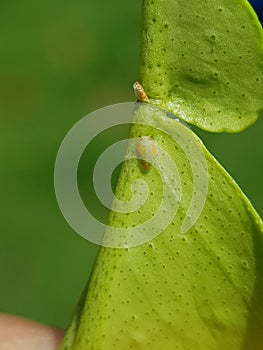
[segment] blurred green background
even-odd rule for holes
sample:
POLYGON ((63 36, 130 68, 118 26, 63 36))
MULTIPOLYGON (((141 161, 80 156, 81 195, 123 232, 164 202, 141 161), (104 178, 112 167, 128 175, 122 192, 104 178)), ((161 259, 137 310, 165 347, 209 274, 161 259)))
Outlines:
MULTIPOLYGON (((0 150, 1 210, 0 233, 0 311, 21 315, 56 326, 65 327, 68 323, 75 305, 90 273, 98 248, 80 237, 69 227, 59 210, 54 194, 53 175, 56 154, 63 137, 73 124, 88 113, 102 106, 119 102, 133 101, 132 83, 138 79, 141 11, 141 2, 117 0, 113 3, 108 1, 93 2, 80 0, 76 2, 66 0, 38 2, 31 0, 17 1, 11 2, 2 2, 0 14, 0 150)), ((239 135, 213 134, 197 131, 209 149, 233 176, 251 200, 259 213, 263 216, 263 188, 262 183, 263 161, 263 120, 261 119, 252 127, 239 135)))

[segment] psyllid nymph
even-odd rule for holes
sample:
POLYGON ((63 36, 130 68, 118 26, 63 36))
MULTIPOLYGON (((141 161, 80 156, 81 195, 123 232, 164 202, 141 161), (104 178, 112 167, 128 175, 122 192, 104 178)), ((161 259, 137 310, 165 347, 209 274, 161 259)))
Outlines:
POLYGON ((143 102, 148 103, 149 101, 149 99, 147 95, 144 90, 143 86, 138 82, 136 82, 133 84, 133 88, 135 93, 137 97, 139 102, 143 102))
POLYGON ((144 171, 148 171, 150 170, 152 166, 152 162, 153 162, 157 155, 157 148, 155 143, 151 136, 141 136, 137 142, 136 147, 136 153, 137 155, 140 159, 141 166, 144 171))

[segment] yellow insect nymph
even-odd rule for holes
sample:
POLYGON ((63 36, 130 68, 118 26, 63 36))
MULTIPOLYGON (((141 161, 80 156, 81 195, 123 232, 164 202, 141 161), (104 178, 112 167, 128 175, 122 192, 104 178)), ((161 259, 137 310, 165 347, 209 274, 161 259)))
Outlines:
POLYGON ((133 88, 135 93, 137 97, 139 102, 143 102, 148 103, 149 101, 149 99, 142 86, 139 82, 136 82, 133 84, 133 88))
POLYGON ((136 153, 139 158, 140 158, 140 162, 143 170, 145 171, 149 171, 150 170, 152 166, 151 162, 153 162, 157 155, 157 148, 155 143, 151 136, 143 136, 137 141, 136 148, 136 153))

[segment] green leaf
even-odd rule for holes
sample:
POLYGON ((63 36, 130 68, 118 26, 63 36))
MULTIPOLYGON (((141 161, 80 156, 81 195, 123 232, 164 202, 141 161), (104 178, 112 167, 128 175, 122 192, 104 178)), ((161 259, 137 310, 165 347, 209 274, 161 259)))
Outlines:
POLYGON ((263 108, 263 35, 262 28, 254 12, 248 2, 244 0, 212 0, 208 1, 200 0, 191 1, 179 0, 143 0, 143 20, 142 53, 140 76, 143 85, 153 104, 157 104, 188 122, 208 131, 217 132, 239 132, 254 123, 262 112, 263 108))
MULTIPOLYGON (((168 153, 177 169, 181 182, 182 196, 178 202, 178 183, 175 179, 175 171, 164 161, 159 168, 161 175, 155 167, 143 172, 140 159, 130 159, 124 162, 115 195, 120 199, 128 202, 132 197, 131 187, 135 193, 141 195, 141 184, 135 180, 142 179, 149 185, 149 195, 145 204, 137 210, 128 214, 113 212, 110 217, 110 225, 117 227, 138 227, 136 233, 139 237, 145 234, 143 224, 158 214, 158 209, 164 197, 169 200, 166 210, 173 214, 170 222, 163 223, 164 228, 160 234, 149 242, 139 246, 125 249, 102 248, 85 296, 60 349, 77 350, 146 349, 159 350, 163 348, 168 350, 181 349, 212 350, 227 349, 238 350, 263 349, 263 269, 263 223, 239 187, 207 150, 196 135, 186 126, 163 111, 143 103, 136 111, 135 121, 139 123, 132 126, 131 137, 150 136, 160 147, 156 162, 157 168, 162 161, 162 154, 168 153), (196 221, 185 233, 182 229, 184 221, 195 198, 200 194, 197 206, 202 204, 202 195, 205 200, 203 209, 196 221), (203 165, 199 150, 204 154, 205 163, 203 165), (206 174, 208 181, 208 188, 206 184, 206 174)), ((128 154, 135 145, 131 142, 128 154)))

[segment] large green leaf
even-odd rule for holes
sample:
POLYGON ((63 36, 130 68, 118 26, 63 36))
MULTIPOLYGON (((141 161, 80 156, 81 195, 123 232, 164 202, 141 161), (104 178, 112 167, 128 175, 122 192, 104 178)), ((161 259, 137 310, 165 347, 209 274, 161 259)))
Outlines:
POLYGON ((247 0, 212 0, 208 1, 200 0, 191 1, 179 0, 143 0, 143 31, 142 40, 141 81, 153 104, 157 104, 179 116, 186 121, 196 125, 203 129, 215 132, 237 132, 246 128, 255 122, 263 109, 263 41, 262 28, 247 0))
MULTIPOLYGON (((165 195, 169 202, 166 210, 173 214, 170 222, 157 237, 142 245, 124 249, 102 248, 87 291, 81 303, 61 348, 73 350, 148 349, 159 350, 163 348, 168 350, 181 349, 211 350, 228 349, 263 349, 263 269, 263 223, 247 199, 233 180, 207 150, 195 134, 183 124, 171 118, 164 112, 148 105, 141 105, 136 112, 135 120, 138 124, 132 126, 131 137, 150 135, 163 150, 156 159, 157 166, 162 153, 167 152, 176 166, 181 182, 182 196, 176 213, 178 183, 173 182, 175 171, 164 164, 159 169, 164 177, 162 178, 154 167, 147 171, 143 171, 140 160, 132 159, 125 161, 115 195, 126 202, 132 198, 131 185, 135 193, 141 193, 141 186, 137 180, 143 178, 149 185, 149 197, 143 207, 129 214, 112 212, 110 219, 110 224, 117 227, 139 227, 136 233, 139 237, 145 234, 142 224, 158 213, 158 208, 165 195), (198 189, 205 198, 204 207, 196 223, 185 232, 181 227, 194 197, 198 189), (196 180, 200 174, 195 166, 201 161, 199 153, 200 148, 206 161, 201 167, 204 178, 208 174, 208 190, 206 194, 206 182, 196 190, 196 180), (190 145, 184 148, 182 144, 190 145)), ((131 142, 128 154, 135 145, 131 142)))

